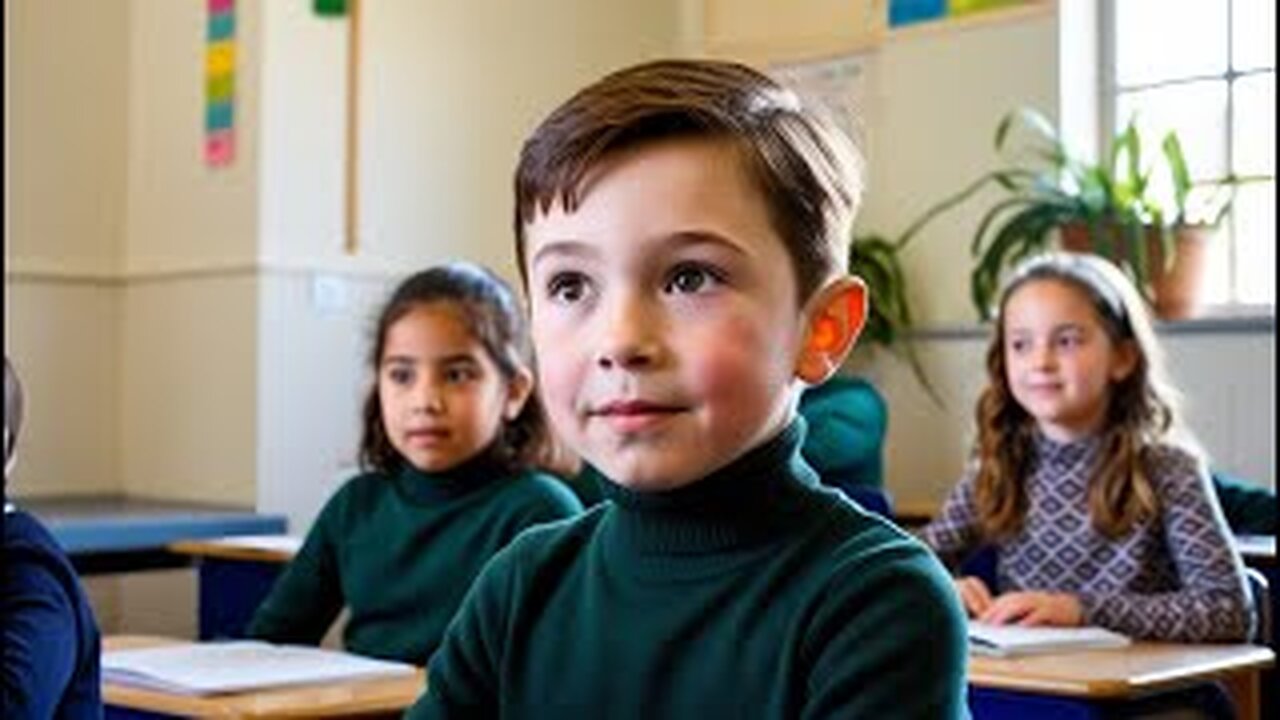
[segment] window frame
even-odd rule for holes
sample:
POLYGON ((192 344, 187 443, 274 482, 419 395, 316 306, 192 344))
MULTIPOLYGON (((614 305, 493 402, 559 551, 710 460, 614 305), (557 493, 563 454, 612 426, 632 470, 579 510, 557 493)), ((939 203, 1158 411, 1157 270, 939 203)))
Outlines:
MULTIPOLYGON (((1226 44, 1227 60, 1226 70, 1222 73, 1191 75, 1122 87, 1119 82, 1117 69, 1118 53, 1117 3, 1125 0, 1097 0, 1099 75, 1098 121, 1100 129, 1097 140, 1099 157, 1107 157, 1120 120, 1117 109, 1120 95, 1204 81, 1226 81, 1226 107, 1223 144, 1228 172, 1234 172, 1237 163, 1234 132, 1236 109, 1236 83, 1242 78, 1270 73, 1274 77, 1277 69, 1275 65, 1241 71, 1234 67, 1235 43, 1234 12, 1237 0, 1214 0, 1225 2, 1227 40, 1226 44)), ((1223 221, 1227 234, 1227 300, 1213 302, 1207 309, 1210 316, 1242 317, 1275 316, 1276 303, 1246 303, 1239 299, 1239 250, 1237 238, 1237 215, 1234 207, 1223 221)), ((1272 274, 1273 295, 1279 291, 1274 266, 1268 269, 1272 274)))

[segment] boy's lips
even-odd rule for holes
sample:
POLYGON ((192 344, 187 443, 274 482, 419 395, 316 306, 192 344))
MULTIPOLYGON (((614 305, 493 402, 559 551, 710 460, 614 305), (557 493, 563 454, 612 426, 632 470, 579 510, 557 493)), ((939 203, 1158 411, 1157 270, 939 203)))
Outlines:
POLYGON ((621 400, 604 403, 590 410, 588 416, 603 419, 614 429, 621 432, 634 432, 650 429, 687 409, 683 406, 653 402, 644 400, 621 400))

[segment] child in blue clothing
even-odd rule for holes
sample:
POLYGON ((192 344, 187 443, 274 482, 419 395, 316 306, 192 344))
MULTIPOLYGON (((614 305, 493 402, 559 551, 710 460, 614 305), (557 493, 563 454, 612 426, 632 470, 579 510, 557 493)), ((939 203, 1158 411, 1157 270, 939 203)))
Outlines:
MULTIPOLYGON (((100 638, 97 623, 73 567, 55 539, 37 519, 5 502, 3 517, 3 587, 0 591, 0 618, 3 624, 0 709, 5 719, 48 718, 68 719, 99 718, 103 715, 100 685, 100 638)), ((4 387, 5 417, 4 433, 5 485, 14 465, 23 412, 23 392, 18 378, 6 355, 4 387)))
POLYGON ((493 558, 472 587, 429 667, 426 693, 409 712, 410 718, 951 718, 965 715, 965 635, 962 611, 942 566, 921 543, 824 486, 800 454, 806 426, 795 410, 802 387, 821 383, 841 365, 864 323, 867 297, 864 283, 841 272, 862 184, 858 150, 792 93, 751 68, 727 62, 664 60, 623 69, 591 84, 553 112, 525 143, 516 173, 516 249, 529 297, 540 384, 552 425, 569 448, 600 472, 606 500, 576 519, 530 530, 493 558))
POLYGON ((1004 291, 987 357, 988 383, 977 404, 978 434, 972 465, 950 494, 938 518, 924 529, 923 537, 952 569, 981 544, 998 546, 999 595, 978 577, 958 577, 956 584, 969 615, 985 622, 1036 625, 1100 625, 1134 637, 1190 642, 1246 640, 1251 628, 1251 609, 1242 564, 1233 547, 1203 461, 1182 433, 1154 331, 1138 292, 1119 270, 1098 256, 1061 253, 1032 258, 1014 272, 1004 291))
POLYGON ((351 611, 343 634, 344 648, 355 653, 424 665, 440 641, 446 625, 482 564, 526 527, 575 515, 582 507, 560 480, 533 470, 544 454, 548 437, 531 374, 526 325, 511 287, 487 269, 469 263, 452 263, 414 274, 397 288, 379 317, 370 360, 374 375, 365 405, 360 456, 365 472, 346 483, 323 508, 304 543, 250 623, 249 635, 277 642, 318 644, 344 604, 351 611))

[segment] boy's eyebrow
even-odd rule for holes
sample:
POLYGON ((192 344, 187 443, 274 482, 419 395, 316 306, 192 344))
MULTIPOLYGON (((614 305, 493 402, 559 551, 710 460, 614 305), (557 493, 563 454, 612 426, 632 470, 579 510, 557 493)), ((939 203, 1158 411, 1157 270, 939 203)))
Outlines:
POLYGON ((742 247, 725 236, 712 231, 702 230, 691 230, 676 233, 669 237, 664 244, 676 246, 686 246, 709 245, 720 247, 740 255, 746 255, 747 251, 742 247))
POLYGON ((545 244, 538 248, 529 261, 530 267, 536 266, 543 259, 549 257, 585 257, 598 254, 591 245, 585 242, 576 240, 557 240, 545 244))
MULTIPOLYGON (((745 255, 746 251, 738 244, 733 242, 723 235, 709 230, 690 230, 673 233, 660 242, 664 250, 674 247, 683 247, 701 245, 712 245, 726 249, 740 255, 745 255)), ((533 255, 530 261, 530 266, 535 266, 546 256, 588 257, 598 254, 597 250, 588 243, 577 240, 558 240, 542 245, 533 255)))

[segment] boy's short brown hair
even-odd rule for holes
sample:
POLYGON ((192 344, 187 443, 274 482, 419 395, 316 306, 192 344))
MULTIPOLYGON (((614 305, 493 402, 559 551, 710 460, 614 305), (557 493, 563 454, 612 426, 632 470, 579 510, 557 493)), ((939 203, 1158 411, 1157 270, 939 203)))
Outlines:
POLYGON ((572 213, 581 201, 588 173, 611 155, 658 140, 687 137, 728 140, 738 148, 745 170, 760 189, 771 221, 792 259, 801 304, 845 264, 851 226, 861 197, 863 160, 858 148, 815 108, 805 106, 797 94, 757 71, 738 63, 704 60, 658 60, 615 71, 577 93, 542 122, 522 148, 515 178, 515 229, 520 273, 525 274, 525 226, 557 203, 572 213))

